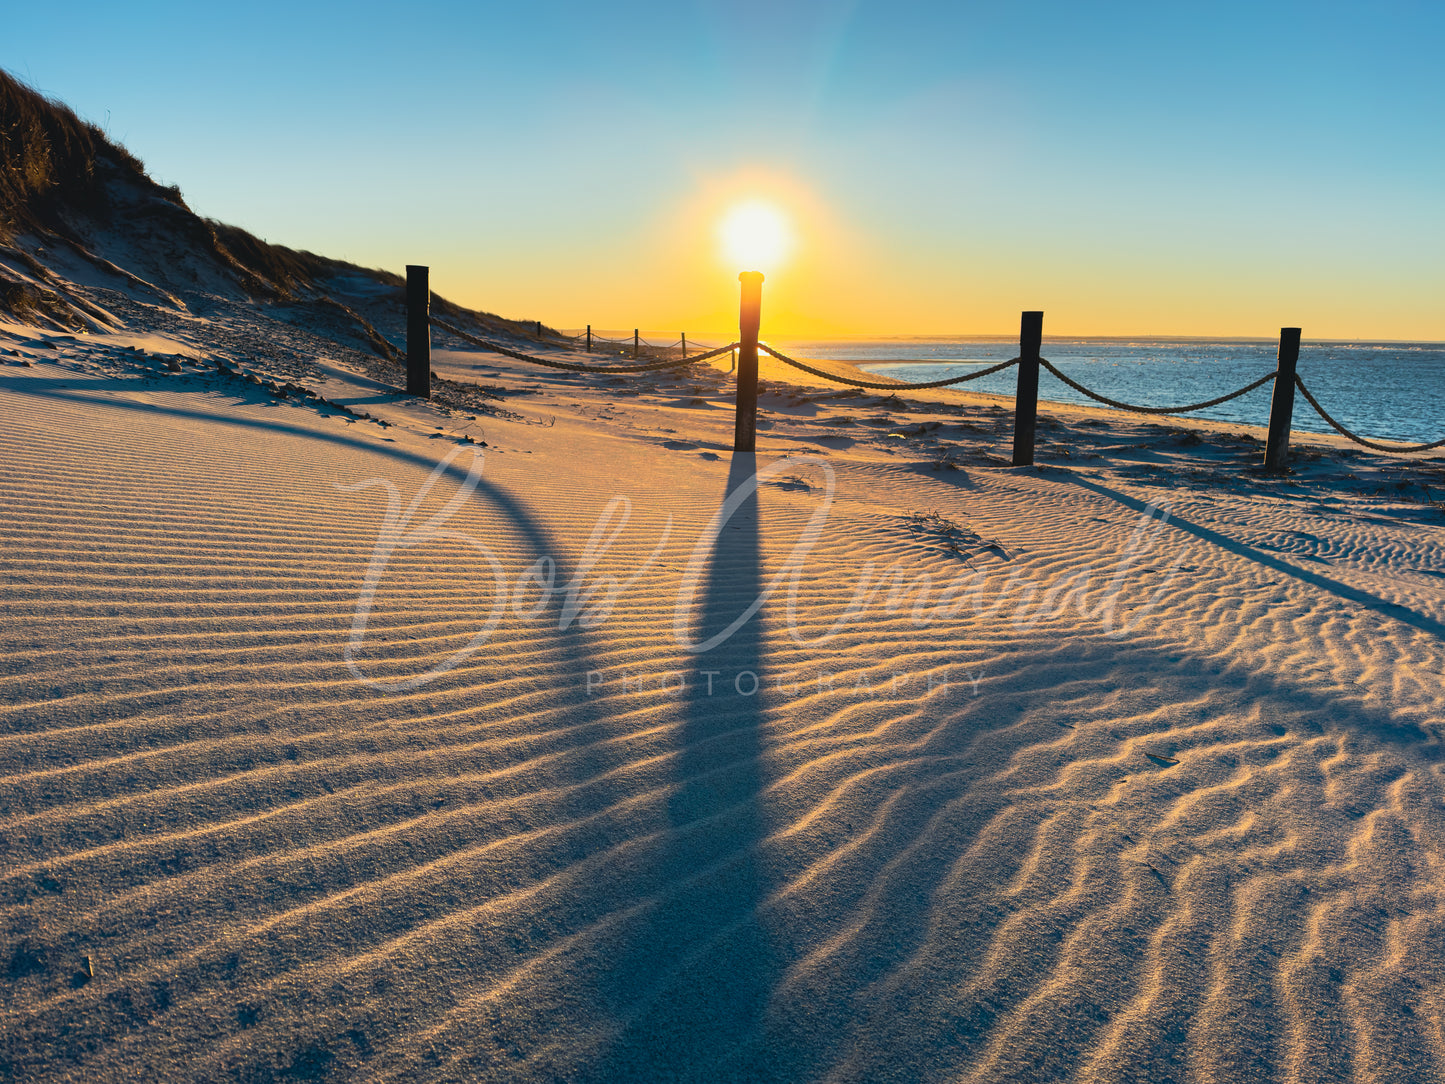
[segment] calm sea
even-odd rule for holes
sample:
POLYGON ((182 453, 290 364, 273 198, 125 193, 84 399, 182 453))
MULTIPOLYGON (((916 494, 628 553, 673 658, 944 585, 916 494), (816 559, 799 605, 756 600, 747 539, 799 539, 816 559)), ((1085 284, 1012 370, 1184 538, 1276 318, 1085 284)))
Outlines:
MULTIPOLYGON (((1445 437, 1445 343, 1308 342, 1302 345, 1297 371, 1326 410, 1361 436, 1422 443, 1445 437)), ((1045 339, 1042 354, 1074 380, 1111 398, 1145 406, 1181 405, 1210 399, 1252 382, 1275 368, 1276 342, 1187 340, 1045 339)), ((983 340, 902 340, 839 342, 778 341, 779 349, 800 358, 831 358, 856 362, 869 370, 907 381, 934 380, 990 365, 1017 355, 1017 341, 983 340)), ((1242 397, 1190 416, 1263 426, 1268 423, 1272 382, 1242 397)), ((1040 375, 1040 399, 1071 404, 1090 402, 1044 370, 1040 375)), ((963 389, 1013 396, 1017 371, 1012 369, 959 386, 963 389)), ((1317 433, 1333 432, 1297 393, 1292 428, 1317 433)))

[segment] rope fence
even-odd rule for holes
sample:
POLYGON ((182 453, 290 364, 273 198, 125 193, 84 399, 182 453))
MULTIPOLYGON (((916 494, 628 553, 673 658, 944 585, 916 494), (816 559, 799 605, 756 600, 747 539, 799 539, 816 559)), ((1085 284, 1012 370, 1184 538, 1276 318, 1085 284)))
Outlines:
MULTIPOLYGON (((594 347, 600 346, 604 348, 601 352, 610 353, 609 347, 619 347, 618 353, 625 353, 630 346, 633 358, 640 356, 643 350, 654 352, 680 351, 681 356, 688 357, 689 345, 685 332, 681 333, 678 339, 665 342, 661 342, 642 337, 638 328, 631 337, 614 338, 595 331, 588 324, 584 331, 576 334, 556 332, 546 337, 582 346, 588 353, 594 352, 594 347)), ((544 337, 540 322, 537 322, 537 336, 540 340, 544 337)), ((691 347, 708 349, 705 344, 694 341, 691 347)))
POLYGON ((408 320, 407 361, 408 393, 430 397, 430 328, 434 326, 478 348, 536 365, 571 372, 616 375, 652 373, 681 368, 737 351, 737 450, 751 451, 757 404, 757 354, 760 349, 783 364, 825 380, 855 388, 893 392, 947 387, 966 383, 1019 366, 1015 398, 1014 465, 1032 465, 1040 367, 1079 394, 1115 409, 1145 415, 1178 415, 1222 405, 1272 382, 1274 386, 1264 464, 1265 473, 1285 473, 1294 392, 1296 388, 1327 425, 1352 442, 1385 454, 1413 454, 1445 447, 1445 438, 1428 443, 1392 445, 1370 440, 1349 430, 1326 411, 1295 370, 1299 352, 1300 328, 1281 328, 1277 368, 1241 388, 1202 402, 1164 407, 1131 404, 1101 394, 1074 380, 1040 354, 1043 313, 1035 311, 1023 313, 1019 356, 975 371, 933 381, 914 382, 861 380, 825 370, 792 358, 757 338, 761 274, 745 272, 741 340, 688 356, 686 336, 666 345, 643 341, 635 329, 632 339, 612 339, 593 333, 589 325, 585 336, 557 335, 557 339, 590 347, 595 343, 632 346, 634 358, 643 345, 654 352, 681 349, 682 356, 626 365, 591 365, 535 356, 480 337, 430 315, 426 267, 407 266, 408 320))
MULTIPOLYGON (((1066 385, 1082 395, 1115 409, 1146 415, 1177 415, 1210 408, 1236 399, 1278 379, 1281 370, 1273 370, 1241 388, 1209 400, 1180 406, 1154 407, 1131 404, 1102 395, 1069 377, 1047 359, 1039 357, 1037 363, 1066 385)), ((853 387, 894 391, 943 387, 970 381, 999 372, 1019 363, 1019 357, 962 376, 928 382, 872 382, 859 380, 813 367, 783 354, 767 344, 760 343, 759 347, 777 360, 807 373, 853 387)), ((1389 454, 1413 454, 1445 446, 1445 439, 1427 443, 1393 446, 1373 441, 1352 432, 1327 413, 1297 374, 1290 374, 1293 382, 1321 418, 1341 435, 1367 448, 1389 454)))
MULTIPOLYGON (((631 345, 633 336, 627 336, 623 338, 614 338, 605 336, 594 330, 592 334, 592 342, 597 343, 611 343, 621 345, 631 345)), ((639 344, 659 348, 669 348, 681 345, 682 339, 678 338, 666 343, 639 336, 639 344)), ((560 333, 549 337, 577 343, 585 343, 587 335, 583 332, 578 334, 560 333)), ((693 345, 698 346, 703 345, 695 339, 686 340, 693 345)))
POLYGON ((1208 408, 1230 401, 1258 388, 1276 378, 1278 371, 1272 371, 1244 387, 1216 398, 1199 403, 1175 407, 1147 407, 1124 403, 1104 396, 1089 389, 1068 377, 1046 359, 1040 358, 1040 364, 1062 382, 1085 396, 1114 408, 1135 413, 1161 415, 1180 414, 1208 408))
POLYGON ((936 381, 914 383, 861 381, 815 368, 783 354, 767 344, 759 343, 760 348, 779 361, 813 375, 855 387, 893 391, 942 387, 974 380, 1006 369, 1021 361, 1018 357, 988 368, 960 376, 936 381))
POLYGON ((1346 428, 1329 415, 1310 392, 1300 377, 1296 374, 1294 378, 1294 384, 1324 421, 1342 435, 1354 442, 1371 449, 1390 454, 1410 454, 1434 449, 1445 446, 1445 439, 1427 443, 1394 447, 1378 443, 1359 436, 1346 428))
POLYGON ((619 374, 652 372, 682 367, 729 352, 739 344, 733 343, 706 353, 679 359, 669 359, 633 365, 619 366, 601 366, 572 363, 530 355, 475 336, 432 316, 430 323, 466 342, 489 351, 542 366, 569 371, 605 374, 619 374))

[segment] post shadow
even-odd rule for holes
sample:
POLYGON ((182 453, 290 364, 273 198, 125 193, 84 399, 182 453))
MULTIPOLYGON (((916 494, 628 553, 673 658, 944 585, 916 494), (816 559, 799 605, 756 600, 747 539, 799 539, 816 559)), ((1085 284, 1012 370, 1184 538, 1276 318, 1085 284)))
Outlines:
MULTIPOLYGON (((630 980, 640 1003, 612 1044, 578 1080, 773 1081, 844 1075, 861 1034, 886 1037, 876 1048, 864 1045, 865 1066, 858 1079, 922 1079, 963 1074, 999 1032, 993 1021, 1017 1010, 1040 985, 997 986, 987 999, 962 1005, 954 1016, 936 1013, 961 977, 987 966, 988 952, 997 943, 999 914, 982 908, 957 920, 932 903, 982 830, 1018 802, 1017 794, 987 787, 988 772, 963 756, 980 726, 977 712, 952 712, 953 755, 932 756, 909 764, 906 788, 920 797, 899 806, 891 827, 904 832, 851 891, 848 913, 862 915, 863 923, 836 951, 849 963, 831 968, 826 985, 778 992, 789 962, 797 962, 798 927, 772 926, 761 912, 784 880, 761 847, 770 829, 760 796, 767 783, 761 732, 766 684, 763 632, 756 616, 724 642, 697 657, 685 698, 675 791, 668 805, 669 835, 658 880, 693 882, 656 908, 607 982, 615 994, 630 980), (868 995, 927 951, 949 962, 883 996, 868 995), (954 805, 956 839, 937 837, 946 850, 927 847, 933 810, 954 805), (752 668, 764 684, 752 699, 739 696, 734 675, 752 668), (849 1012, 814 1012, 811 996, 827 1007, 850 1006, 849 1012), (932 932, 937 924, 957 935, 944 944, 932 932), (789 1020, 809 1023, 790 1031, 789 1020)), ((1151 675, 1189 673, 1190 690, 1236 686, 1241 694, 1334 730, 1347 728, 1430 760, 1429 736, 1417 726, 1246 667, 1181 663, 1182 648, 1137 647, 1121 665, 1114 656, 1114 641, 1099 639, 1099 651, 1077 663, 1103 695, 1124 680, 1146 683, 1151 675)), ((719 538, 698 604, 694 643, 720 632, 754 600, 765 579, 759 564, 761 525, 755 496, 741 504, 719 538)), ((1049 655, 1032 657, 1013 679, 1006 714, 1047 704, 1057 694, 1057 665, 1049 655)), ((1107 1018, 1081 1013, 1065 1030, 1074 1057, 1083 1057, 1107 1018)), ((747 481, 754 457, 734 453, 727 492, 747 481)), ((1052 727, 1018 734, 1019 749, 1053 744, 1052 727)), ((1038 952, 1060 957, 1065 938, 1042 940, 1038 952)), ((1234 550, 1227 539, 1199 527, 1195 537, 1234 550)), ((1188 786, 1193 776, 1178 771, 1179 786, 1188 786)), ((1274 568, 1266 554, 1247 553, 1274 568)), ((1111 1013, 1128 1003, 1109 1002, 1111 1013)))
MULTIPOLYGON (((619 1002, 637 1004, 622 1031, 584 1077, 589 1080, 758 1079, 767 1075, 765 1066, 748 1063, 763 1054, 764 1012, 785 964, 759 910, 773 889, 759 849, 767 831, 759 800, 765 781, 761 758, 767 674, 760 614, 755 614, 716 645, 697 654, 678 703, 680 721, 674 788, 666 807, 667 834, 658 855, 666 883, 685 886, 658 903, 625 956, 632 974, 613 973, 608 983, 619 1002)), ((722 527, 694 605, 691 640, 698 645, 721 633, 752 605, 763 589, 758 501, 755 487, 722 527)), ((753 484, 757 458, 752 452, 734 452, 724 497, 753 484)))
MULTIPOLYGON (((90 392, 133 389, 134 383, 118 378, 99 379, 79 387, 63 378, 37 380, 33 378, 12 379, 0 373, 0 388, 55 401, 100 406, 144 417, 158 417, 202 421, 232 429, 295 436, 320 444, 345 448, 424 471, 437 467, 437 457, 413 452, 396 445, 384 446, 359 436, 352 428, 366 423, 354 418, 345 430, 328 433, 303 424, 226 415, 211 410, 157 405, 153 403, 104 398, 90 392)), ((565 552, 563 544, 515 496, 492 483, 484 474, 476 482, 476 496, 482 504, 491 506, 526 540, 532 554, 555 554, 565 552)), ((575 676, 595 670, 597 663, 587 638, 573 635, 561 637, 555 656, 575 676)), ((441 478, 460 484, 468 478, 468 466, 454 461, 443 470, 441 478)), ((241 400, 251 405, 267 403, 285 409, 309 409, 298 404, 259 397, 241 400)), ((589 725, 601 718, 591 709, 573 707, 573 711, 583 711, 589 725)))
MULTIPOLYGON (((1308 569, 1301 568, 1287 561, 1260 551, 1256 548, 1186 519, 1171 511, 1169 522, 1171 526, 1206 543, 1251 561, 1275 573, 1285 575, 1445 640, 1445 622, 1308 569)), ((1066 476, 1057 480, 1111 499, 1123 506, 1142 514, 1149 507, 1145 501, 1108 486, 1076 476, 1066 476)))

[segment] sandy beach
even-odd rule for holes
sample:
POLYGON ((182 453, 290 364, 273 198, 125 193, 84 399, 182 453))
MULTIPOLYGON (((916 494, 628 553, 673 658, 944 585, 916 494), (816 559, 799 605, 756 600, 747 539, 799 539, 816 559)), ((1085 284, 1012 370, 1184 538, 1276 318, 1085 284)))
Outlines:
POLYGON ((199 315, 168 330, 74 334, 1 324, 0 877, 0 1077, 60 1081, 1417 1081, 1445 1079, 1445 782, 1440 761, 1445 613, 1441 461, 1397 461, 1303 435, 1291 477, 1260 475, 1261 431, 1043 405, 1037 468, 1009 467, 1009 404, 956 392, 854 393, 764 361, 757 455, 732 453, 732 385, 725 360, 675 374, 611 377, 549 371, 435 336, 437 377, 508 388, 493 412, 396 395, 386 369, 296 333, 284 372, 199 315))

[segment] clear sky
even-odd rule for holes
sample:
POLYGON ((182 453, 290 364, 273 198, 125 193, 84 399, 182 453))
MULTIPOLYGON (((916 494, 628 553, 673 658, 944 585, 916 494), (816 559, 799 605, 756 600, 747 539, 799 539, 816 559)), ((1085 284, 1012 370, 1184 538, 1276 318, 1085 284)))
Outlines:
POLYGON ((90 3, 12 5, 4 14, 0 66, 106 128, 203 214, 240 225, 269 240, 400 272, 408 262, 431 265, 433 289, 468 305, 564 327, 681 329, 697 335, 735 323, 738 269, 723 255, 716 224, 737 200, 770 200, 792 224, 790 257, 765 271, 764 336, 1008 332, 1023 308, 1045 309, 1047 334, 1273 335, 1281 325, 1302 325, 1307 338, 1445 339, 1445 3, 1422 2, 913 2, 534 0, 528 3, 90 3))

